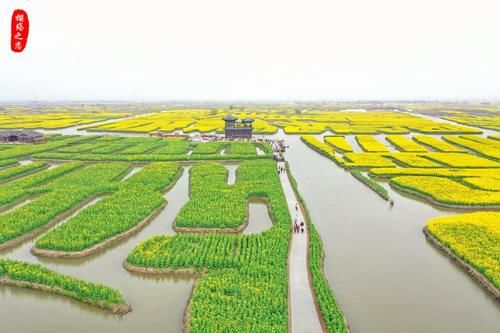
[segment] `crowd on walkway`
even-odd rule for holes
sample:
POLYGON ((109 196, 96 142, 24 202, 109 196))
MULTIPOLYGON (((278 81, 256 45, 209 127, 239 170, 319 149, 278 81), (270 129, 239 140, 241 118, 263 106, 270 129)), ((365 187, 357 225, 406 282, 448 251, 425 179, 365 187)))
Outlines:
POLYGON ((304 233, 304 230, 305 226, 304 221, 299 221, 299 217, 298 214, 299 210, 299 206, 298 203, 296 203, 295 208, 295 215, 293 228, 293 232, 297 234, 304 233))
MULTIPOLYGON (((305 225, 304 221, 300 221, 299 218, 299 210, 300 208, 298 203, 296 203, 295 206, 295 215, 292 228, 293 228, 293 232, 296 234, 304 233, 305 229, 305 225)), ((286 166, 284 162, 280 162, 277 164, 277 168, 278 174, 285 174, 287 170, 286 171, 286 166)))

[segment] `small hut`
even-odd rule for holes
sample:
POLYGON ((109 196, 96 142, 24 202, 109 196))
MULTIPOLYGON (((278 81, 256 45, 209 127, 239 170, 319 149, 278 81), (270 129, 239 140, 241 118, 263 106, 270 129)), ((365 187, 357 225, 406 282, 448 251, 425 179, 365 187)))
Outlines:
POLYGON ((7 131, 0 131, 0 142, 3 143, 15 142, 24 143, 34 143, 46 140, 45 139, 43 134, 35 131, 29 130, 11 130, 7 131))
POLYGON ((252 134, 253 128, 252 124, 254 119, 250 118, 246 118, 239 121, 235 116, 229 115, 222 118, 225 122, 225 126, 224 130, 225 134, 225 139, 252 139, 252 134))

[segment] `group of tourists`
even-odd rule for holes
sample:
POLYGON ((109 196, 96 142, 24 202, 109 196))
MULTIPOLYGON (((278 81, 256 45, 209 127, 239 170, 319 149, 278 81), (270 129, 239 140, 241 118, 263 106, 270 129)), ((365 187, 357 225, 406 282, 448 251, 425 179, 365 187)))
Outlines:
POLYGON ((279 174, 284 173, 286 173, 286 169, 285 166, 281 165, 283 164, 278 164, 278 172, 279 174))
POLYGON ((298 233, 304 233, 304 223, 303 221, 299 223, 298 224, 297 219, 295 219, 294 222, 294 233, 300 234, 298 233))
POLYGON ((299 224, 298 219, 298 214, 299 206, 297 202, 295 206, 296 214, 296 215, 294 219, 294 230, 293 228, 294 233, 298 234, 300 233, 304 233, 304 229, 305 225, 303 221, 302 220, 299 224))

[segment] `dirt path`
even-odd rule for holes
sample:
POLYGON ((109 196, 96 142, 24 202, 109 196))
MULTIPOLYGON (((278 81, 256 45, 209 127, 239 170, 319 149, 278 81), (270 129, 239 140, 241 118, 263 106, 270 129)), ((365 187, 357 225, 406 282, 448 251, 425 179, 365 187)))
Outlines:
POLYGON ((291 325, 291 332, 296 333, 303 333, 323 332, 316 308, 309 278, 309 273, 307 257, 308 257, 308 231, 306 227, 305 217, 302 213, 300 209, 296 210, 297 199, 287 174, 281 172, 280 179, 292 218, 291 225, 295 222, 292 220, 296 218, 300 222, 304 221, 304 233, 297 234, 293 234, 289 256, 289 294, 291 325))

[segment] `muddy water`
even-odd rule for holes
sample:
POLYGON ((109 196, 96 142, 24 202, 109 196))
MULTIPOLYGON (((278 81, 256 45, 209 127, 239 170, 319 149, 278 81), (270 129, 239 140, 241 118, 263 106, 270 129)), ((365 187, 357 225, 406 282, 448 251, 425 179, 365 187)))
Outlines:
POLYGON ((133 167, 120 181, 122 182, 128 179, 134 175, 136 174, 144 168, 142 167, 133 167))
POLYGON ((38 132, 45 134, 52 134, 73 135, 92 135, 115 136, 139 137, 149 137, 149 133, 140 133, 124 132, 98 131, 89 131, 80 129, 85 126, 74 126, 61 129, 55 129, 51 130, 47 129, 37 129, 38 132))
POLYGON ((435 116, 427 115, 422 114, 414 112, 408 113, 410 112, 403 112, 411 115, 418 116, 422 118, 438 122, 449 124, 462 126, 466 126, 477 129, 482 131, 483 133, 479 135, 486 137, 490 135, 498 135, 500 132, 493 130, 482 128, 475 127, 457 123, 456 122, 440 118, 435 116))
POLYGON ((225 164, 225 166, 228 172, 228 176, 227 183, 229 185, 234 185, 236 181, 236 171, 239 166, 239 164, 233 163, 227 163, 229 164, 225 164))
POLYGON ((375 139, 377 140, 388 148, 390 152, 398 152, 399 150, 385 138, 388 136, 385 134, 379 134, 373 137, 377 138, 375 139))
POLYGON ((345 137, 347 141, 351 146, 353 150, 353 152, 364 152, 363 150, 358 143, 355 135, 346 135, 345 137))
POLYGON ((136 118, 151 114, 153 113, 145 113, 141 114, 133 115, 127 117, 117 118, 105 120, 88 124, 72 126, 64 128, 56 129, 37 129, 35 130, 44 134, 51 134, 74 135, 104 135, 121 136, 140 137, 145 136, 149 136, 149 133, 123 133, 119 132, 99 131, 88 131, 83 128, 94 127, 123 120, 136 118))
POLYGON ((246 234, 260 233, 272 227, 272 221, 269 215, 267 205, 261 202, 249 202, 249 221, 248 226, 244 229, 243 233, 246 234))
POLYGON ((134 236, 115 245, 107 250, 86 258, 78 259, 55 259, 34 257, 29 251, 34 242, 27 242, 13 249, 1 251, 0 256, 15 259, 42 264, 46 267, 62 273, 112 286, 123 292, 125 298, 133 307, 133 311, 125 316, 116 316, 96 308, 62 297, 31 290, 0 286, 0 304, 1 332, 17 333, 90 332, 182 332, 182 316, 194 282, 189 279, 181 279, 170 277, 146 276, 130 273, 122 268, 122 264, 129 252, 141 241, 155 235, 173 233, 171 225, 179 210, 188 201, 188 171, 186 167, 182 176, 175 185, 165 196, 169 204, 156 219, 134 236))
POLYGON ((497 333, 500 326, 500 306, 459 267, 426 242, 422 229, 429 218, 463 212, 439 209, 414 199, 402 196, 390 189, 390 196, 396 201, 393 208, 388 203, 330 160, 318 154, 300 142, 299 136, 286 136, 290 148, 286 155, 301 192, 310 210, 312 218, 324 242, 326 254, 325 265, 326 275, 351 327, 353 333, 411 333, 432 332, 447 333, 468 332, 497 333))

